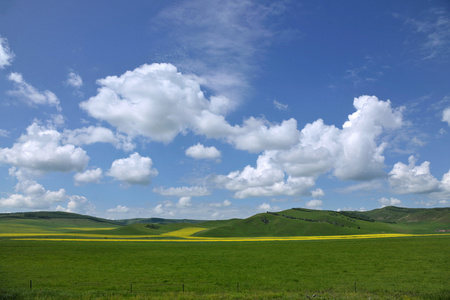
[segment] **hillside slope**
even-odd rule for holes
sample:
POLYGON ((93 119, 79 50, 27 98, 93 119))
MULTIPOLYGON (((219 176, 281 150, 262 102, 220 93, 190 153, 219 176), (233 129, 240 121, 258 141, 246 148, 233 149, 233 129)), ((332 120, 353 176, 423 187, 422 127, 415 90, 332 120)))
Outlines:
POLYGON ((388 207, 364 213, 345 211, 338 212, 334 211, 324 211, 295 208, 275 213, 269 212, 256 215, 243 220, 236 220, 201 232, 195 235, 206 237, 240 237, 263 236, 302 236, 325 235, 336 235, 382 233, 434 233, 440 230, 450 230, 450 209, 415 209, 411 210, 393 207, 388 207))
POLYGON ((120 224, 113 220, 104 219, 90 216, 64 212, 49 212, 41 211, 39 212, 4 213, 0 213, 0 233, 15 233, 20 232, 24 233, 31 232, 55 232, 68 231, 80 228, 114 228, 120 226, 120 224))
POLYGON ((390 206, 379 209, 375 209, 370 211, 362 212, 360 214, 381 222, 411 223, 424 222, 450 223, 450 207, 438 208, 431 208, 427 209, 421 208, 409 208, 390 206))

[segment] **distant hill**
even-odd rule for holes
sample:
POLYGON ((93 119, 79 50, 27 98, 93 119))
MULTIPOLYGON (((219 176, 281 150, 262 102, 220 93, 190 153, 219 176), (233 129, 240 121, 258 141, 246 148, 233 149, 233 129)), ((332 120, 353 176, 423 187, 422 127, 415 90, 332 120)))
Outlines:
POLYGON ((450 230, 450 208, 414 209, 408 209, 396 207, 387 207, 367 212, 310 210, 301 208, 295 208, 279 212, 269 212, 255 215, 246 219, 232 221, 199 233, 196 235, 207 237, 238 237, 261 236, 300 236, 327 235, 364 234, 373 233, 433 233, 442 230, 450 230))
POLYGON ((424 209, 426 208, 409 208, 390 206, 382 208, 360 213, 360 214, 376 220, 377 221, 385 222, 408 223, 427 222, 450 223, 450 207, 424 209))
POLYGON ((54 219, 63 220, 69 220, 75 223, 77 219, 85 221, 88 220, 92 222, 99 223, 104 223, 116 225, 120 225, 120 222, 113 220, 106 219, 73 213, 57 211, 50 211, 52 212, 44 211, 37 211, 35 212, 28 212, 6 213, 0 213, 0 222, 9 219, 16 219, 39 220, 50 220, 54 219))
POLYGON ((255 215, 245 219, 235 219, 211 221, 184 219, 140 218, 117 220, 111 220, 84 215, 64 212, 40 212, 0 213, 0 233, 29 232, 71 232, 90 229, 92 233, 102 234, 105 230, 114 235, 157 235, 187 227, 196 227, 207 228, 194 235, 205 237, 256 237, 336 235, 383 233, 423 233, 450 232, 450 208, 404 208, 390 206, 365 212, 314 210, 299 208, 295 208, 277 212, 268 212, 255 215))
POLYGON ((186 223, 193 224, 205 222, 205 220, 182 219, 174 219, 154 218, 135 218, 131 219, 125 219, 115 221, 122 225, 129 225, 138 223, 139 224, 152 224, 150 223, 157 224, 171 224, 186 223))

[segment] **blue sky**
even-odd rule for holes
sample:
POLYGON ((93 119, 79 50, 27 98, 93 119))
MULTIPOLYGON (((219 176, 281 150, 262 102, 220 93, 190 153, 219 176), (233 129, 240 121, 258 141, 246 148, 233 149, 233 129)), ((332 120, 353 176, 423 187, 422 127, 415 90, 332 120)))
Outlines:
POLYGON ((257 213, 298 207, 335 210, 368 210, 390 205, 413 207, 437 207, 450 205, 450 4, 446 1, 84 1, 23 1, 7 0, 0 3, 0 212, 44 210, 60 210, 117 219, 139 217, 214 219, 243 218, 257 213))

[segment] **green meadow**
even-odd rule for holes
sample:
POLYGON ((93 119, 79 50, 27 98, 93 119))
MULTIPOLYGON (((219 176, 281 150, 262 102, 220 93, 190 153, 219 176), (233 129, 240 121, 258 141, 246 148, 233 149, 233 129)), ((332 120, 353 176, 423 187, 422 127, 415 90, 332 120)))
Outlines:
POLYGON ((0 214, 0 299, 314 299, 450 299, 450 260, 449 209, 412 209, 390 207, 364 213, 321 211, 293 209, 275 213, 268 212, 243 219, 215 221, 149 219, 111 220, 60 212, 45 212, 0 214))
POLYGON ((0 240, 0 299, 119 299, 123 298, 138 299, 261 299, 307 299, 313 295, 320 299, 448 299, 450 292, 448 282, 450 266, 448 255, 450 247, 450 237, 446 235, 424 237, 386 238, 363 240, 294 241, 276 242, 214 242, 189 243, 151 242, 31 241, 0 240))

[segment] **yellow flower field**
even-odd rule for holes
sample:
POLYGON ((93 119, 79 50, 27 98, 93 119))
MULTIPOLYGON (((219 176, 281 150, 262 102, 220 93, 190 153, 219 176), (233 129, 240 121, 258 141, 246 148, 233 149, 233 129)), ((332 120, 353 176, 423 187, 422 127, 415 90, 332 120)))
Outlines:
MULTIPOLYGON (((129 235, 113 235, 82 233, 6 233, 0 234, 0 237, 9 238, 16 240, 35 240, 58 241, 104 241, 113 242, 117 241, 140 242, 227 242, 248 242, 271 241, 302 241, 315 240, 360 239, 386 238, 399 237, 428 236, 432 236, 436 234, 403 234, 397 233, 391 234, 375 234, 353 235, 312 236, 267 237, 197 237, 192 235, 203 230, 207 228, 191 227, 181 229, 159 235, 147 235, 143 236, 129 235), (62 238, 63 236, 69 238, 62 238)), ((450 235, 450 234, 439 234, 442 235, 450 235)))

